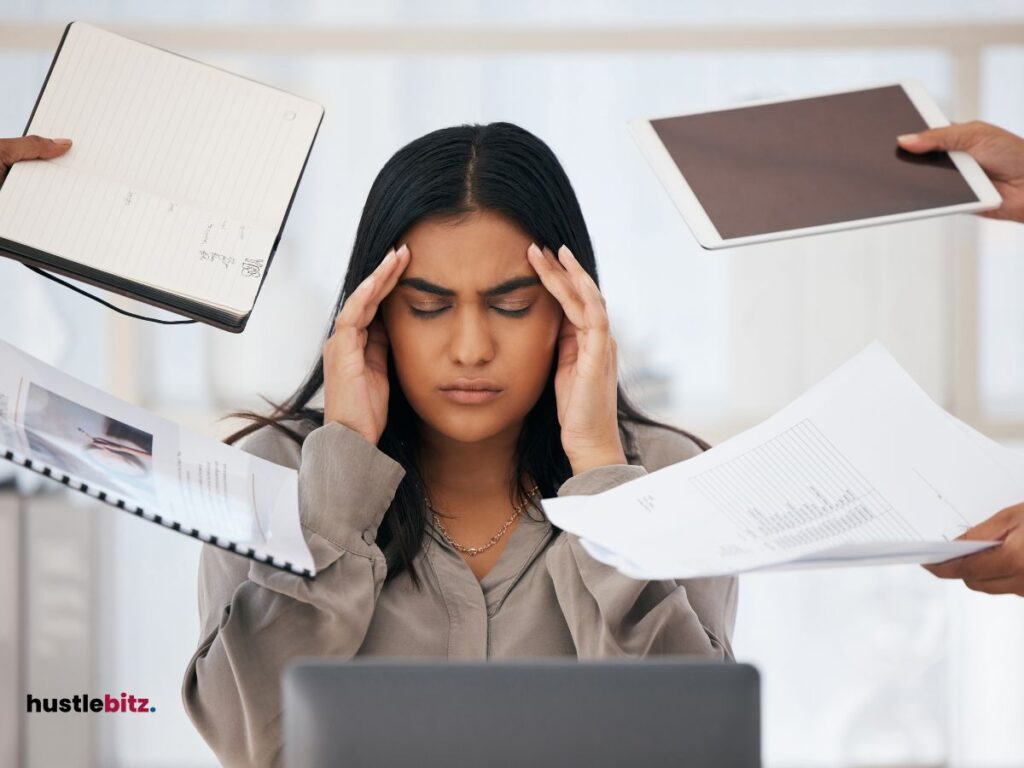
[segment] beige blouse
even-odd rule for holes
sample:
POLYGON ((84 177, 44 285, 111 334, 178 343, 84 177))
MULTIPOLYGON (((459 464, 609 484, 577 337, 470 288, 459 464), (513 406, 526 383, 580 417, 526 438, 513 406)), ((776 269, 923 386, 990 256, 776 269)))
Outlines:
MULTIPOLYGON (((405 473, 402 466, 354 431, 336 422, 309 431, 302 446, 268 427, 248 437, 241 446, 253 454, 299 470, 300 519, 304 533, 319 573, 312 581, 204 544, 199 575, 200 642, 185 672, 182 695, 190 719, 225 766, 277 766, 282 751, 280 681, 283 666, 295 656, 417 656, 471 659, 560 656, 584 658, 680 654, 732 659, 730 640, 736 614, 737 584, 735 577, 652 582, 630 578, 590 557, 575 536, 523 515, 493 567, 479 583, 463 558, 431 527, 415 564, 422 578, 419 590, 405 572, 385 585, 386 559, 375 541, 376 531, 405 473)), ((641 464, 598 467, 570 478, 558 489, 558 496, 597 493, 698 453, 695 443, 667 429, 634 426, 641 464)))

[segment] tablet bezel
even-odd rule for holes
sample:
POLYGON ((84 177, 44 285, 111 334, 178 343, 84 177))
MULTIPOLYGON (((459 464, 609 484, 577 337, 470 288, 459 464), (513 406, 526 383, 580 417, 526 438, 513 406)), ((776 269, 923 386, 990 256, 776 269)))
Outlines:
POLYGON ((965 152, 955 151, 948 153, 954 164, 976 197, 977 201, 813 226, 731 238, 722 238, 684 176, 677 166, 652 125, 653 120, 731 110, 819 97, 852 93, 895 85, 901 87, 929 128, 942 127, 950 124, 932 97, 917 80, 904 80, 899 82, 790 97, 760 100, 712 110, 701 110, 656 118, 641 118, 628 121, 630 132, 660 181, 701 246, 706 249, 718 249, 932 217, 961 212, 975 212, 997 208, 1002 202, 1002 198, 977 162, 965 152))

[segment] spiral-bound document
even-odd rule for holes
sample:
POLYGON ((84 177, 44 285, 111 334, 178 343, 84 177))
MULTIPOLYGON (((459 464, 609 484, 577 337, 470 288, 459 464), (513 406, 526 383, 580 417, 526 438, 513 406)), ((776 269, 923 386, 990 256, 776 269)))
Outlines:
POLYGON ((289 210, 323 116, 321 105, 196 61, 76 21, 66 28, 25 133, 72 139, 72 149, 56 159, 16 162, 0 188, 0 254, 235 332, 243 331, 280 239, 289 210))
POLYGON ((196 434, 81 382, 0 340, 0 457, 62 483, 75 490, 147 520, 239 554, 303 576, 314 577, 315 567, 299 523, 297 472, 202 435, 196 434))

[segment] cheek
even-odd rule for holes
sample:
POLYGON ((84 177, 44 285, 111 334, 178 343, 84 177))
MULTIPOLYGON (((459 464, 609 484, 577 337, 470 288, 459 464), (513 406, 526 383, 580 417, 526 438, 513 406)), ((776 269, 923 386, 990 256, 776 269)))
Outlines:
POLYGON ((382 318, 388 337, 390 351, 393 358, 396 372, 405 389, 409 385, 422 380, 421 372, 429 360, 430 356, 424 333, 419 323, 398 308, 385 302, 382 308, 382 318))
POLYGON ((525 383, 530 383, 535 390, 541 388, 546 380, 552 363, 560 326, 560 318, 550 311, 533 313, 534 315, 510 326, 502 343, 502 348, 507 358, 504 365, 525 383))

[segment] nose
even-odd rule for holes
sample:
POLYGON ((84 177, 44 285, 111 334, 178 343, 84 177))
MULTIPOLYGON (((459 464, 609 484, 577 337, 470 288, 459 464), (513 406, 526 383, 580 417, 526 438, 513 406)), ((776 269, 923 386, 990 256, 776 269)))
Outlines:
POLYGON ((494 340, 485 314, 473 305, 464 305, 455 309, 455 315, 450 343, 450 355, 453 362, 466 366, 475 366, 487 363, 493 359, 495 351, 494 340))

